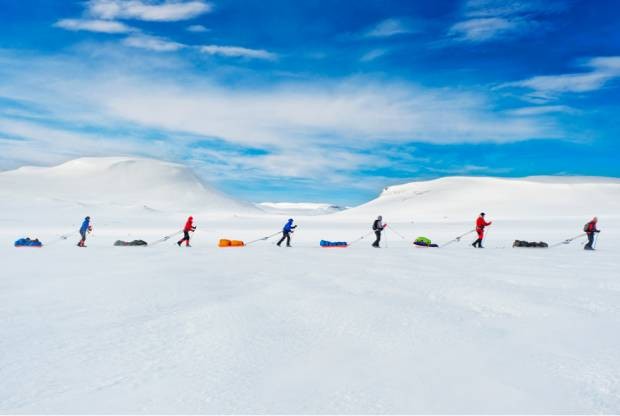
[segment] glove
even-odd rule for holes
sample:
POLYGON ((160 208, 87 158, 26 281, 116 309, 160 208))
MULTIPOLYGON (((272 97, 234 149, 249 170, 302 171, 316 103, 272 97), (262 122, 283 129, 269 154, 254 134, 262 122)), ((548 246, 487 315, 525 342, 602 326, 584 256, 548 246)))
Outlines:
POLYGON ((600 230, 596 230, 595 233, 599 233, 602 231, 600 230))

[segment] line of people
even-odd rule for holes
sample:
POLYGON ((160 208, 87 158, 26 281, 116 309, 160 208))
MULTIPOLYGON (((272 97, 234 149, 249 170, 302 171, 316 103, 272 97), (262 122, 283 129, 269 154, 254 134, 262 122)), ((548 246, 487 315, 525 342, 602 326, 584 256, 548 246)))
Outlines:
MULTIPOLYGON (((477 238, 471 245, 475 248, 484 248, 482 244, 485 236, 485 228, 493 224, 491 220, 487 222, 485 218, 486 214, 483 211, 476 220, 475 225, 475 231, 477 234, 477 238)), ((583 229, 589 241, 584 246, 584 250, 594 250, 594 236, 601 231, 597 228, 598 218, 595 216, 592 220, 585 224, 583 229)), ((382 233, 389 224, 383 223, 383 219, 380 214, 372 223, 372 230, 375 235, 375 240, 371 247, 380 248, 382 233)), ((291 247, 291 236, 297 227, 294 223, 293 219, 289 218, 282 229, 282 237, 277 243, 278 248, 286 240, 286 247, 291 247)), ((186 247, 191 247, 190 242, 191 237, 190 233, 195 231, 196 227, 193 222, 193 217, 189 216, 183 228, 183 238, 176 242, 180 248, 184 242, 186 247)), ((85 242, 86 242, 87 234, 92 232, 91 218, 88 215, 83 221, 79 231, 81 238, 77 245, 79 247, 86 247, 85 242)))

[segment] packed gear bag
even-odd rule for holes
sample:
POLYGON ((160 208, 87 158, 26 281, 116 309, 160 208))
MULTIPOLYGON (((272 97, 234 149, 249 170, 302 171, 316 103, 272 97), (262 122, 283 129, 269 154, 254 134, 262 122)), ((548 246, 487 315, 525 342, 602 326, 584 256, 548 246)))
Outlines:
POLYGON ((39 248, 43 246, 43 245, 38 239, 34 239, 34 240, 27 237, 25 238, 21 238, 16 241, 15 240, 14 246, 17 247, 35 247, 39 248))
POLYGON ((431 240, 429 238, 423 237, 420 237, 416 238, 415 242, 419 243, 423 243, 429 245, 431 244, 431 240))
POLYGON ((333 242, 325 240, 321 240, 320 242, 320 246, 324 248, 344 248, 348 247, 348 243, 343 241, 337 242, 333 242))
POLYGON ((146 241, 142 240, 134 240, 129 242, 120 240, 117 240, 114 244, 114 246, 126 247, 129 246, 147 246, 148 244, 146 241))
POLYGON ((515 240, 513 244, 513 247, 517 247, 536 248, 547 248, 550 246, 545 242, 531 242, 520 240, 515 240))
POLYGON ((240 240, 220 239, 218 245, 218 247, 242 247, 246 246, 244 242, 240 240))

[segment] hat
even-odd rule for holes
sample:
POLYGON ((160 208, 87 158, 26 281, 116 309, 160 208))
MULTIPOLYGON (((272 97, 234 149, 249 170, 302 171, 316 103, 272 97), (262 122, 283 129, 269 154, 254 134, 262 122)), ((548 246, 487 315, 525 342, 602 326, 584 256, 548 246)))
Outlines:
POLYGON ((481 216, 485 216, 485 213, 483 212, 479 215, 481 216))

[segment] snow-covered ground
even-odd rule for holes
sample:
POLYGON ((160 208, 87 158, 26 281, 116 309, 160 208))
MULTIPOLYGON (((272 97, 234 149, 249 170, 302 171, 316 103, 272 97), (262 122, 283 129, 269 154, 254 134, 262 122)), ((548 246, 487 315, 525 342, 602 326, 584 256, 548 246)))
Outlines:
MULTIPOLYGON (((598 413, 620 412, 620 293, 619 260, 620 227, 614 181, 580 180, 579 188, 534 180, 521 194, 499 180, 488 180, 503 193, 502 204, 518 203, 538 191, 532 207, 557 206, 559 200, 573 198, 576 205, 559 211, 539 209, 503 212, 490 201, 456 212, 451 205, 470 203, 460 194, 452 199, 442 191, 433 213, 431 199, 409 205, 382 197, 363 206, 332 215, 298 217, 293 249, 274 247, 274 238, 243 248, 217 249, 218 238, 255 239, 277 232, 289 215, 266 214, 221 195, 219 209, 211 210, 207 200, 214 194, 204 183, 198 191, 199 203, 186 213, 159 194, 147 176, 133 185, 149 189, 149 203, 141 204, 140 191, 128 188, 112 200, 94 200, 98 194, 67 193, 55 201, 53 177, 25 182, 21 175, 0 173, 0 370, 0 413, 598 413), (581 240, 551 249, 512 249, 513 239, 557 242, 580 233, 584 223, 594 214, 600 214, 601 233, 597 252, 582 251, 581 240), (492 221, 484 251, 470 248, 471 236, 442 249, 415 249, 410 240, 422 234, 441 244, 470 229, 478 211, 484 209, 492 221), (194 214, 198 227, 191 249, 179 248, 171 241, 148 247, 113 248, 114 240, 141 238, 151 242, 180 228, 187 214, 194 214), (371 249, 368 237, 345 249, 320 249, 319 239, 354 241, 367 233, 376 214, 382 214, 394 231, 386 230, 383 249, 371 249), (64 241, 56 237, 73 229, 86 214, 92 215, 95 229, 86 249, 76 248, 77 234, 64 241), (25 234, 53 244, 41 249, 14 249, 10 244, 25 234), (603 205, 589 206, 579 197, 591 198, 603 205), (598 195, 604 181, 608 197, 598 195)), ((181 200, 189 180, 176 181, 149 162, 162 182, 170 181, 181 200)), ((108 161, 96 180, 107 186, 108 161)), ((427 181, 426 196, 441 193, 427 181)), ((454 179, 455 190, 469 186, 467 181, 454 179)))

